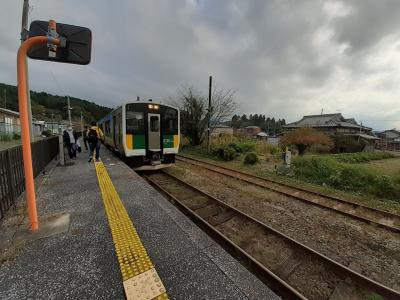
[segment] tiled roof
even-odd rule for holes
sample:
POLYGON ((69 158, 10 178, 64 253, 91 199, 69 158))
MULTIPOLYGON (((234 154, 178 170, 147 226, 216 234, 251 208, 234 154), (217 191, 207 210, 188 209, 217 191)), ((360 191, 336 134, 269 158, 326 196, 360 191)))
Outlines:
POLYGON ((0 112, 1 112, 12 115, 20 117, 18 116, 21 114, 18 114, 20 113, 12 110, 11 110, 3 108, 0 108, 0 112))
POLYGON ((301 120, 282 126, 285 128, 313 127, 350 127, 355 128, 372 129, 364 126, 359 126, 353 118, 349 119, 345 119, 339 112, 335 114, 331 114, 313 115, 304 116, 301 120))

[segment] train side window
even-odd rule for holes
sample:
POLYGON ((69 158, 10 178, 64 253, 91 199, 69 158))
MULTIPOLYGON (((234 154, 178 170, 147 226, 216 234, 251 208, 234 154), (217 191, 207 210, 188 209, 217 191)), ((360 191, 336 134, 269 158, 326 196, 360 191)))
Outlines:
POLYGON ((126 131, 131 133, 144 130, 144 113, 142 112, 127 111, 126 114, 126 131))
POLYGON ((110 128, 110 122, 109 120, 105 122, 105 129, 104 131, 106 135, 109 135, 111 133, 110 128))
POLYGON ((150 128, 151 132, 158 132, 159 130, 159 117, 157 116, 151 116, 150 119, 150 128))

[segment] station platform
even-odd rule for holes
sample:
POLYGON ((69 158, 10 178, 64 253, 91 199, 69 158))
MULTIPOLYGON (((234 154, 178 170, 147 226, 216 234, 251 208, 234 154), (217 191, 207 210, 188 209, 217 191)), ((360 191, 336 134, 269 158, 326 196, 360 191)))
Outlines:
MULTIPOLYGON (((241 265, 144 180, 106 149, 101 147, 102 164, 87 163, 87 153, 78 153, 78 159, 65 166, 48 167, 47 173, 40 181, 37 187, 38 210, 42 224, 48 234, 34 238, 26 230, 28 221, 22 210, 17 210, 4 220, 0 226, 2 243, 0 249, 0 299, 125 299, 127 271, 123 267, 125 257, 118 243, 122 231, 133 225, 133 230, 140 240, 132 243, 143 245, 151 265, 159 276, 166 293, 161 293, 159 298, 182 299, 279 299, 274 293, 241 265), (121 204, 110 205, 107 201, 107 196, 121 199, 121 204), (61 218, 59 224, 48 227, 45 220, 61 218), (111 225, 117 221, 115 216, 127 218, 122 225, 111 225), (104 181, 108 175, 111 181, 104 181)), ((123 236, 123 244, 132 237, 123 236)))

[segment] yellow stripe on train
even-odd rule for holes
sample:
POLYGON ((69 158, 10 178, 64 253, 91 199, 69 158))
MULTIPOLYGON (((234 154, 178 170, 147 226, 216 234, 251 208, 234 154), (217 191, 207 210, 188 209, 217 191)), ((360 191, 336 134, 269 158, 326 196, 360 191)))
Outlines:
POLYGON ((126 145, 128 149, 133 149, 133 135, 131 134, 127 134, 126 137, 126 145))
POLYGON ((179 135, 174 135, 173 140, 173 147, 175 148, 179 147, 179 135))

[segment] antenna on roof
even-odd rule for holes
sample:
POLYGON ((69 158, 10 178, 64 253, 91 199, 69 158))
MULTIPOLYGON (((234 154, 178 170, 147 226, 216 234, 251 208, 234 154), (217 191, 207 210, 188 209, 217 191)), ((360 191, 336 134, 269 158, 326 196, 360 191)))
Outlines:
POLYGON ((323 115, 323 107, 321 110, 321 115, 323 115))
POLYGON ((137 97, 137 101, 140 101, 140 97, 138 95, 137 97))

